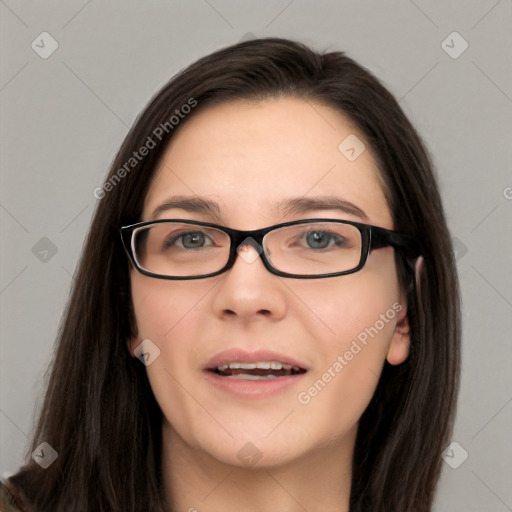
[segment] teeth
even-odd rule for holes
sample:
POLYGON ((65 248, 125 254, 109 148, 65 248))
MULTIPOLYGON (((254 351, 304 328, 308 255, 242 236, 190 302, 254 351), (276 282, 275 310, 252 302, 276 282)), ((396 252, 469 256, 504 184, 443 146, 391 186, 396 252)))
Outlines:
POLYGON ((242 374, 235 376, 231 376, 225 377, 230 379, 247 380, 255 380, 272 379, 277 378, 277 377, 273 375, 257 376, 246 374, 242 374))
MULTIPOLYGON (((216 368, 220 371, 224 371, 228 369, 245 369, 249 370, 256 369, 269 370, 267 369, 278 370, 291 370, 292 366, 289 364, 283 363, 276 361, 262 361, 264 362, 249 363, 233 362, 226 364, 220 365, 216 368)), ((297 371, 300 369, 297 367, 292 367, 297 371)))

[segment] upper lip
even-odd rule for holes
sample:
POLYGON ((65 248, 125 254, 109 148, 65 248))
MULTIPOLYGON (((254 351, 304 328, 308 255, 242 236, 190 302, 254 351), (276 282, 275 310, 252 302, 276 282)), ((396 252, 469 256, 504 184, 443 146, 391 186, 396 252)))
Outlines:
POLYGON ((273 351, 261 349, 252 351, 248 351, 243 349, 234 348, 230 348, 217 353, 210 359, 204 369, 209 370, 214 369, 221 365, 233 362, 239 362, 252 363, 268 361, 274 361, 283 363, 303 369, 307 371, 309 368, 305 363, 287 355, 273 351))

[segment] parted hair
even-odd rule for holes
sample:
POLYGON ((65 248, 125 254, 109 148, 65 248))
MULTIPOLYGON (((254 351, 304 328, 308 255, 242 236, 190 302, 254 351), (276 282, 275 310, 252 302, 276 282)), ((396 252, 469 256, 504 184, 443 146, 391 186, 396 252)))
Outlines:
POLYGON ((55 343, 53 360, 47 374, 45 393, 24 465, 9 481, 26 497, 28 511, 42 512, 163 512, 161 472, 161 436, 162 414, 151 391, 144 365, 130 355, 128 341, 136 332, 129 277, 130 265, 120 241, 119 227, 141 221, 143 203, 162 154, 177 130, 205 106, 237 100, 256 101, 281 97, 296 97, 330 106, 350 118, 373 151, 395 229, 415 237, 421 244, 423 263, 415 277, 410 265, 398 253, 395 257, 400 283, 407 296, 411 338, 410 355, 404 363, 393 367, 386 362, 372 400, 360 419, 354 454, 350 512, 430 512, 441 467, 441 456, 452 430, 459 379, 460 327, 460 297, 452 244, 431 159, 420 138, 392 94, 371 73, 342 52, 318 52, 300 43, 275 37, 242 42, 210 54, 178 73, 154 96, 135 121, 113 161, 105 181, 113 184, 97 204, 55 343), (58 458, 45 470, 32 460, 30 453, 44 440, 58 452, 58 458), (155 146, 126 173, 118 172, 146 142, 151 136, 155 146), (197 104, 171 128, 168 120, 192 100, 197 104), (156 127, 168 126, 160 138, 153 136, 156 127))

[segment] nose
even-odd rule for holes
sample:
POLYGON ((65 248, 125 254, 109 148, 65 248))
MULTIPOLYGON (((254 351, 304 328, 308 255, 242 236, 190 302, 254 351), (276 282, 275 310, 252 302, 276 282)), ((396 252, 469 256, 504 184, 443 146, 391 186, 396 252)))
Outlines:
POLYGON ((214 288, 216 294, 213 304, 215 314, 221 317, 235 317, 243 321, 250 321, 265 318, 277 321, 286 315, 287 305, 286 289, 279 277, 272 274, 266 269, 260 256, 262 248, 253 241, 245 240, 237 248, 237 257, 232 268, 221 275, 222 282, 214 288))

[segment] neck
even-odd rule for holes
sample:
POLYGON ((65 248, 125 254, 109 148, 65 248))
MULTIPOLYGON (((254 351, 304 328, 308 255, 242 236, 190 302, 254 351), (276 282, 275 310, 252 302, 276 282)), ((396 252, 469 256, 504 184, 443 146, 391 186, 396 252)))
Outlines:
POLYGON ((341 440, 336 440, 286 464, 275 464, 254 468, 226 464, 212 457, 204 451, 187 445, 169 425, 163 429, 163 449, 162 466, 164 494, 168 512, 186 511, 191 512, 224 512, 231 509, 240 512, 266 512, 273 509, 282 512, 303 512, 307 510, 322 510, 326 512, 347 512, 349 508, 352 458, 356 429, 341 440))

